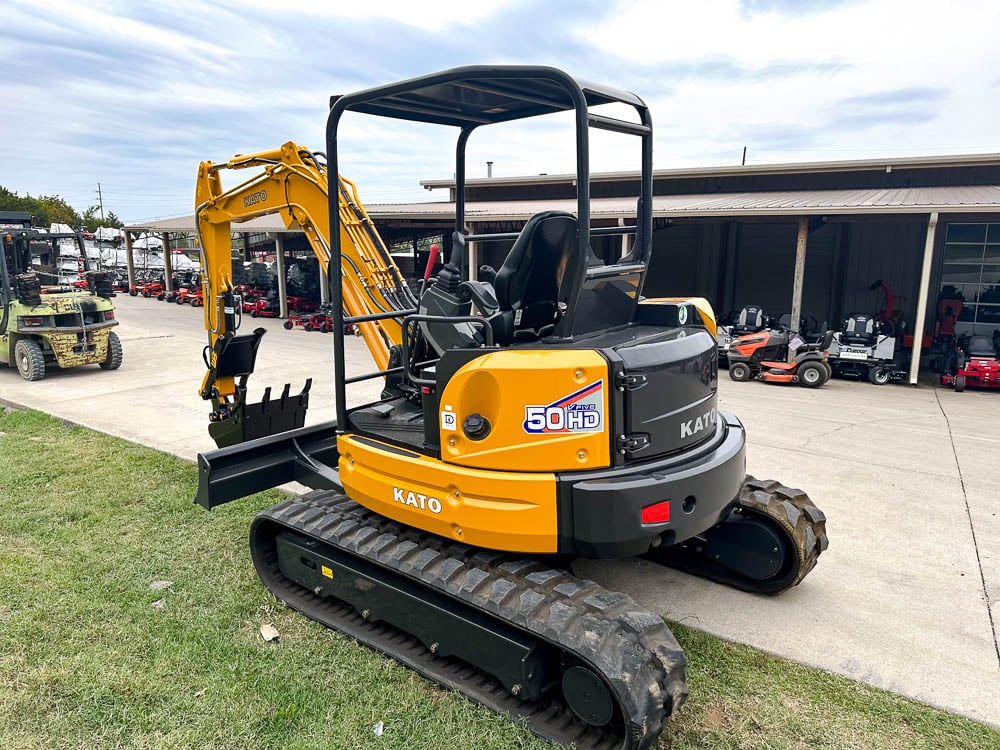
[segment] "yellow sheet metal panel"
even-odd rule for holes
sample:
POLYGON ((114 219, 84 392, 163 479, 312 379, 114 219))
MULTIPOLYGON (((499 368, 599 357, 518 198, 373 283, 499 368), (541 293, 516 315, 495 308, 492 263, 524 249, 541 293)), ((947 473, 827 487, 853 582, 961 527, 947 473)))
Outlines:
POLYGON ((482 471, 446 464, 434 458, 400 450, 351 435, 338 437, 340 479, 349 497, 368 508, 387 517, 432 533, 485 548, 530 553, 556 553, 557 545, 556 477, 551 473, 538 473, 482 471))
POLYGON ((672 297, 668 298, 650 298, 642 300, 639 304, 655 304, 664 303, 691 304, 695 306, 707 330, 715 337, 717 334, 717 322, 715 314, 710 302, 707 299, 699 297, 672 297))
POLYGON ((610 466, 610 430, 608 366, 606 360, 595 350, 547 350, 505 349, 479 357, 458 370, 446 385, 441 395, 440 433, 441 455, 446 462, 477 468, 529 472, 573 471, 610 466), (489 423, 489 433, 481 439, 469 439, 463 428, 466 419, 478 413, 489 423))

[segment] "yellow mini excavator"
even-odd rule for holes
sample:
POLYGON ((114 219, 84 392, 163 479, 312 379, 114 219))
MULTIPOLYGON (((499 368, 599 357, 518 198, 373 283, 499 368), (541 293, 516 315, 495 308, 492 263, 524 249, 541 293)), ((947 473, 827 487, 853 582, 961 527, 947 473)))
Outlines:
POLYGON ((646 748, 687 696, 684 655, 663 620, 628 597, 572 575, 568 560, 640 555, 744 590, 774 594, 800 583, 827 545, 824 515, 803 492, 745 476, 745 431, 735 415, 717 411, 717 353, 714 314, 704 299, 646 299, 643 284, 652 246, 652 122, 646 105, 634 94, 578 80, 553 67, 473 65, 331 98, 325 155, 287 143, 279 149, 199 166, 196 212, 203 254, 207 373, 200 393, 213 407, 209 428, 220 449, 200 455, 198 502, 208 508, 296 479, 313 490, 258 514, 251 526, 250 551, 261 580, 277 597, 309 617, 357 639, 493 710, 519 717, 539 736, 581 748, 646 748), (230 222, 272 213, 304 232, 328 275, 333 312, 336 420, 304 428, 309 388, 248 404, 246 389, 264 329, 240 334, 240 302, 231 271, 230 222), (454 233, 446 263, 420 295, 411 291, 364 210, 354 186, 338 172, 338 132, 347 112, 446 126, 457 132, 454 233), (530 217, 519 233, 478 235, 466 229, 466 141, 479 127, 562 112, 575 117, 576 195, 530 217), (588 134, 593 127, 635 138, 641 167, 634 226, 592 228, 588 134), (374 359, 375 371, 347 377, 344 332, 349 323, 359 330, 374 359), (470 243, 510 243, 502 265, 470 272, 470 243), (365 380, 381 383, 380 399, 348 408, 347 386, 365 380), (600 259, 593 249, 615 233, 632 244, 625 256, 600 259), (256 168, 250 180, 224 191, 221 170, 256 168), (601 114, 608 103, 629 117, 601 114))

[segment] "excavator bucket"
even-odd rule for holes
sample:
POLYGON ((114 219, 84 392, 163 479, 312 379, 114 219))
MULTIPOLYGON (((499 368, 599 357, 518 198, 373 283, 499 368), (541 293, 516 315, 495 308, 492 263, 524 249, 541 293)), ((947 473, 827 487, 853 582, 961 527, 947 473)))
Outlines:
POLYGON ((220 448, 225 447, 303 427, 308 406, 308 398, 312 380, 308 378, 300 394, 290 396, 290 384, 286 384, 279 399, 271 400, 271 387, 266 388, 261 402, 247 404, 246 399, 246 379, 253 372, 258 348, 265 329, 259 327, 252 334, 231 336, 219 339, 214 370, 215 379, 224 378, 238 378, 237 397, 232 408, 226 414, 218 414, 209 425, 209 434, 220 448))
MULTIPOLYGON (((271 387, 266 388, 261 402, 247 404, 243 402, 227 417, 209 424, 209 433, 217 445, 221 448, 303 427, 308 406, 309 391, 312 383, 311 378, 306 381, 301 393, 290 397, 290 384, 285 384, 281 397, 275 400, 271 400, 271 387)), ((245 389, 241 389, 241 397, 245 395, 245 389)))

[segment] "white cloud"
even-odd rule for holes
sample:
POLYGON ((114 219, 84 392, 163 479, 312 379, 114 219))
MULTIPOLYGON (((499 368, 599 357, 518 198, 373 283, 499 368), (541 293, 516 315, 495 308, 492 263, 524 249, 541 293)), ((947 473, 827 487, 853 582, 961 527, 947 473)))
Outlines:
MULTIPOLYGON (((328 97, 463 64, 503 62, 553 64, 579 76, 636 91, 649 103, 654 118, 656 167, 737 164, 745 144, 754 163, 1000 150, 995 124, 1000 96, 1000 52, 989 36, 1000 24, 1000 3, 970 0, 960 3, 774 0, 770 2, 629 0, 612 6, 593 0, 564 3, 557 0, 385 2, 371 4, 259 0, 155 3, 8 0, 5 18, 19 32, 0 45, 0 96, 7 114, 0 122, 0 185, 24 193, 61 194, 80 210, 94 201, 98 179, 117 214, 135 220, 189 211, 197 162, 274 147, 290 139, 322 151, 328 97)), ((344 129, 343 167, 369 203, 445 197, 420 191, 419 180, 451 177, 455 133, 367 118, 344 129)), ((572 129, 564 117, 559 125, 504 126, 477 132, 469 142, 469 175, 483 176, 489 159, 497 176, 568 172, 573 170, 572 129)), ((593 170, 634 169, 637 163, 631 140, 599 132, 593 134, 593 170)))
MULTIPOLYGON (((472 23, 487 17, 505 4, 504 0, 478 0, 471 2, 464 0, 423 0, 417 3, 410 0, 380 0, 376 3, 334 2, 327 0, 306 0, 295 3, 291 13, 324 18, 348 18, 358 20, 370 19, 374 23, 387 20, 428 30, 445 28, 460 23, 472 23)), ((239 3, 223 3, 223 5, 254 6, 261 8, 274 8, 273 0, 244 0, 239 3)))

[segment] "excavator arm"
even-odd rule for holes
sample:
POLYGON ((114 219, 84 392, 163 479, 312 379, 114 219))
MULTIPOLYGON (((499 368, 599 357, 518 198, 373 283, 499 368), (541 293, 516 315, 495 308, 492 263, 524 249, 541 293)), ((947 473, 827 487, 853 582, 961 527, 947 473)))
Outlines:
MULTIPOLYGON (((280 401, 271 402, 268 388, 261 403, 246 404, 246 380, 253 370, 263 327, 250 334, 237 334, 241 320, 241 300, 232 279, 231 224, 270 214, 279 214, 287 228, 303 232, 327 277, 330 273, 329 183, 323 156, 289 142, 277 149, 236 156, 225 163, 202 162, 199 166, 196 190, 196 224, 202 256, 204 299, 204 323, 209 336, 204 358, 207 370, 199 394, 213 403, 210 431, 220 447, 302 426, 308 399, 309 382, 298 397, 289 398, 287 384, 280 401), (221 171, 255 168, 256 174, 234 187, 223 189, 221 171)), ((392 349, 402 344, 402 317, 418 303, 359 200, 355 184, 341 176, 337 188, 341 236, 344 313, 352 317, 399 311, 401 316, 360 323, 359 330, 379 370, 388 366, 392 349)))

